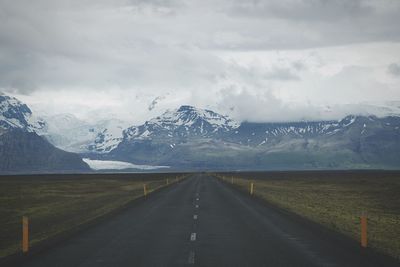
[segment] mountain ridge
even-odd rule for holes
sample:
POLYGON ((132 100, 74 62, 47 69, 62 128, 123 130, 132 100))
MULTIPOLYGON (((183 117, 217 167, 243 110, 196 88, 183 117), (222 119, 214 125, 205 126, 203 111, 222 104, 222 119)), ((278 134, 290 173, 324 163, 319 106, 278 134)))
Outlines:
POLYGON ((14 129, 18 128, 30 132, 42 132, 46 130, 47 126, 44 120, 33 115, 31 109, 25 104, 20 101, 16 98, 11 96, 6 95, 0 92, 0 127, 4 129, 14 129))
POLYGON ((141 125, 128 128, 128 132, 116 148, 105 156, 109 159, 123 160, 145 164, 152 164, 206 168, 222 166, 229 168, 319 168, 398 168, 400 164, 399 158, 400 144, 400 117, 394 116, 379 118, 375 116, 361 116, 349 115, 340 120, 316 121, 257 123, 244 122, 240 124, 234 123, 227 117, 215 113, 221 123, 205 131, 202 123, 196 123, 200 115, 192 116, 193 109, 202 114, 201 110, 185 106, 184 110, 180 108, 175 112, 188 112, 192 121, 180 120, 181 114, 170 119, 169 113, 165 116, 159 116, 141 125), (379 147, 384 147, 387 152, 383 151, 379 147))
POLYGON ((7 132, 12 129, 19 129, 25 132, 37 133, 59 147, 65 148, 78 149, 81 155, 96 160, 114 160, 146 165, 169 166, 173 168, 216 169, 266 169, 375 168, 400 168, 400 115, 379 117, 371 115, 349 115, 339 120, 326 120, 283 122, 238 122, 211 110, 184 105, 176 109, 168 110, 140 125, 127 127, 125 122, 114 120, 103 121, 95 124, 89 124, 69 114, 56 115, 47 121, 37 118, 26 105, 16 99, 1 95, 0 116, 0 128, 7 132), (4 101, 10 102, 4 105, 4 101))
POLYGON ((48 126, 43 120, 36 117, 32 112, 28 106, 17 99, 0 93, 0 174, 5 173, 21 173, 44 172, 81 172, 90 171, 89 166, 84 162, 78 154, 67 152, 55 147, 42 136, 48 130, 48 126))

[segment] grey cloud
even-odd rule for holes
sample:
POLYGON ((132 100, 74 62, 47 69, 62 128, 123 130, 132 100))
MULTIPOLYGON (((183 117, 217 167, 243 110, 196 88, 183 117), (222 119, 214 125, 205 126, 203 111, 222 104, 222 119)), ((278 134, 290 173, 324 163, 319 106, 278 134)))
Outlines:
POLYGON ((264 122, 269 121, 269 122, 286 121, 311 120, 321 118, 321 109, 317 107, 308 105, 298 107, 287 104, 272 94, 271 90, 263 90, 262 92, 256 93, 251 92, 248 88, 234 86, 230 86, 221 90, 220 94, 221 98, 216 107, 224 113, 232 114, 231 116, 240 121, 264 122))
POLYGON ((338 120, 348 115, 368 115, 385 116, 398 112, 399 101, 377 103, 371 104, 365 103, 322 105, 317 105, 309 103, 298 104, 285 102, 273 95, 271 91, 267 89, 257 93, 252 92, 247 88, 233 86, 229 86, 222 89, 220 93, 220 99, 216 104, 216 108, 222 113, 229 114, 236 119, 240 121, 263 122, 280 122, 299 121, 304 120, 308 121, 331 120, 338 120))
MULTIPOLYGON (((60 88, 88 87, 101 89, 113 87, 124 88, 145 87, 158 89, 168 87, 186 87, 194 83, 200 84, 209 83, 211 78, 220 67, 218 59, 205 52, 169 45, 173 39, 161 24, 157 23, 158 17, 154 27, 152 17, 145 14, 134 16, 127 10, 120 10, 123 1, 116 1, 116 7, 94 1, 84 1, 89 5, 83 6, 75 3, 67 5, 60 2, 59 6, 52 1, 39 1, 28 8, 20 2, 10 1, 0 1, 0 9, 2 13, 0 27, 0 87, 25 93, 44 87, 56 90, 60 88)), ((153 5, 159 5, 162 1, 155 1, 153 5)))
POLYGON ((164 7, 179 7, 184 5, 184 1, 180 0, 128 0, 125 2, 129 5, 138 6, 145 6, 164 7))
POLYGON ((153 100, 148 107, 149 112, 150 111, 153 110, 156 106, 161 100, 165 99, 165 97, 163 96, 159 96, 154 99, 153 100))
POLYGON ((310 87, 302 92, 307 91, 307 94, 319 99, 322 102, 328 103, 329 102, 339 104, 350 103, 356 101, 361 102, 386 101, 389 99, 396 99, 399 94, 395 91, 390 89, 388 84, 376 79, 374 76, 374 69, 369 67, 354 65, 350 65, 343 68, 337 73, 324 79, 318 81, 308 80, 308 82, 305 86, 310 87))
POLYGON ((299 60, 295 60, 297 61, 293 61, 291 64, 291 65, 294 69, 298 71, 302 71, 307 69, 307 67, 305 63, 299 60))
POLYGON ((326 1, 322 0, 308 1, 289 0, 253 1, 241 1, 224 1, 225 5, 220 9, 230 16, 231 25, 222 24, 216 27, 221 33, 230 33, 232 24, 241 29, 236 32, 236 42, 233 47, 231 43, 212 40, 211 45, 218 49, 235 49, 239 50, 266 49, 292 49, 329 46, 368 42, 391 41, 400 41, 400 28, 396 26, 400 24, 400 1, 367 1, 363 0, 351 1, 326 1), (234 23, 241 21, 240 25, 234 23))
POLYGON ((400 64, 393 63, 389 65, 387 69, 388 73, 394 76, 400 76, 400 64))
MULTIPOLYGON (((47 0, 27 1, 0 0, 0 87, 26 94, 43 89, 60 90, 80 90, 84 88, 101 91, 116 88, 129 91, 154 91, 154 95, 162 95, 167 90, 203 94, 202 90, 211 88, 220 82, 239 84, 254 91, 272 87, 274 82, 301 81, 307 68, 304 62, 298 61, 286 66, 244 66, 224 62, 217 56, 220 51, 271 50, 314 48, 363 42, 400 41, 399 15, 400 1, 315 1, 283 0, 260 1, 216 0, 193 1, 175 0, 113 0, 57 1, 47 0)), ((354 79, 347 75, 344 79, 354 79)))
POLYGON ((305 1, 291 0, 269 1, 241 1, 237 0, 232 2, 232 5, 230 9, 231 13, 236 16, 246 16, 266 18, 270 17, 274 17, 299 21, 336 21, 343 19, 370 15, 374 12, 374 8, 369 5, 367 1, 357 0, 347 1, 349 0, 327 1, 323 0, 305 1))
POLYGON ((128 7, 133 14, 147 14, 147 15, 151 14, 157 16, 163 17, 168 16, 176 16, 181 9, 185 7, 184 1, 178 0, 128 0, 122 4, 126 7, 128 7))
POLYGON ((299 80, 300 78, 297 74, 293 73, 289 68, 282 68, 276 67, 271 70, 267 72, 263 75, 264 78, 274 80, 288 81, 291 80, 299 80))
POLYGON ((293 81, 300 80, 297 69, 294 67, 291 68, 287 67, 273 65, 267 68, 262 66, 256 65, 245 66, 234 63, 230 63, 225 66, 226 72, 221 78, 227 80, 240 80, 243 84, 252 85, 257 88, 261 88, 265 87, 264 82, 273 81, 279 81, 283 82, 288 81, 293 81))

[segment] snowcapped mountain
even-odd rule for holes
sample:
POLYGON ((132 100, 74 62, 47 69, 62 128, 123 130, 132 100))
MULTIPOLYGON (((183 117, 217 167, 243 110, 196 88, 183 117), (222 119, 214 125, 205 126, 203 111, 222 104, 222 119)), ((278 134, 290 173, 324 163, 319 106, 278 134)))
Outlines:
MULTIPOLYGON (((256 146, 267 145, 268 142, 275 141, 279 141, 285 138, 299 138, 303 139, 334 135, 344 131, 354 123, 358 119, 366 117, 358 116, 350 115, 338 121, 333 120, 327 121, 306 121, 294 122, 272 123, 255 123, 243 122, 229 137, 225 138, 230 141, 245 145, 256 146)), ((371 119, 377 117, 370 116, 371 119)))
POLYGON ((54 145, 67 151, 81 153, 105 153, 113 149, 122 139, 122 131, 128 126, 126 122, 116 119, 101 120, 95 123, 90 123, 79 119, 71 114, 58 114, 56 115, 44 117, 48 125, 48 129, 45 136, 54 145))
POLYGON ((340 120, 318 121, 306 121, 274 123, 254 123, 248 122, 238 123, 225 116, 219 114, 209 110, 200 109, 190 106, 181 106, 179 109, 168 111, 163 114, 144 123, 143 125, 130 127, 123 131, 123 138, 118 140, 125 143, 131 143, 145 141, 152 141, 167 144, 172 148, 181 143, 186 143, 188 139, 198 138, 222 140, 240 145, 253 146, 264 146, 271 142, 279 142, 286 138, 299 139, 320 138, 323 136, 330 136, 342 133, 351 127, 355 122, 362 121, 365 127, 375 121, 381 121, 385 119, 374 116, 360 116, 350 115, 340 120))
POLYGON ((210 110, 200 109, 190 106, 181 106, 179 109, 168 111, 158 117, 146 122, 140 126, 134 126, 127 129, 122 133, 125 140, 147 140, 163 138, 172 139, 183 139, 191 136, 206 137, 214 137, 228 132, 240 126, 239 124, 225 116, 216 113, 210 110))
POLYGON ((171 155, 176 148, 187 145, 194 144, 195 140, 220 140, 225 136, 229 135, 233 130, 238 128, 240 124, 232 120, 226 116, 221 115, 210 110, 196 108, 191 106, 184 105, 177 109, 167 111, 161 115, 150 120, 139 126, 132 126, 123 131, 123 137, 120 143, 109 153, 103 156, 103 158, 128 161, 140 164, 145 162, 150 165, 156 165, 160 157, 171 155))
POLYGON ((377 117, 373 116, 349 115, 340 120, 318 121, 305 121, 274 123, 256 123, 244 122, 240 124, 212 111, 199 109, 189 106, 183 106, 176 110, 166 112, 162 115, 146 122, 142 125, 130 127, 123 132, 121 143, 103 157, 110 159, 127 161, 143 164, 177 166, 181 168, 229 168, 253 169, 300 168, 400 168, 400 116, 377 117))
POLYGON ((42 172, 65 172, 90 171, 89 166, 83 162, 79 155, 72 153, 66 152, 55 147, 40 135, 47 133, 48 127, 44 120, 36 117, 27 105, 15 98, 4 94, 0 94, 0 173, 19 173, 42 172))
POLYGON ((383 102, 377 102, 375 103, 371 102, 352 104, 348 104, 328 105, 319 107, 320 114, 319 115, 326 118, 342 118, 348 115, 371 116, 376 116, 380 118, 391 116, 398 116, 400 113, 400 101, 387 101, 383 102))
MULTIPOLYGON (((267 169, 386 168, 400 169, 400 110, 400 103, 394 102, 376 109, 386 116, 364 115, 350 115, 338 120, 258 123, 246 122, 238 123, 228 117, 209 110, 186 106, 173 110, 169 110, 141 125, 128 127, 126 122, 116 119, 103 120, 92 124, 81 120, 70 114, 46 115, 43 120, 35 116, 28 106, 12 97, 0 94, 0 158, 4 163, 0 170, 14 170, 21 167, 13 161, 23 157, 27 161, 31 156, 41 160, 37 162, 38 168, 71 170, 76 166, 82 169, 87 168, 76 154, 64 152, 50 145, 47 141, 58 147, 68 151, 81 153, 93 160, 114 160, 143 165, 169 166, 173 168, 202 169, 240 169, 263 170, 267 169), (69 156, 72 166, 64 166, 62 158, 69 156), (41 139, 37 134, 44 136, 47 140, 41 139), (23 133, 13 132, 14 129, 23 133)), ((20 168, 32 169, 34 165, 24 166, 20 168)))
POLYGON ((52 116, 45 116, 44 118, 48 125, 48 130, 45 135, 46 139, 54 145, 64 150, 72 152, 80 152, 85 151, 86 145, 95 139, 96 134, 89 124, 77 118, 71 114, 57 114, 52 116))
POLYGON ((44 120, 32 114, 32 112, 28 106, 17 99, 13 97, 4 94, 0 92, 0 128, 7 130, 10 129, 20 129, 24 131, 31 132, 43 133, 47 130, 47 126, 44 120))
POLYGON ((128 126, 128 123, 124 121, 116 119, 111 119, 109 120, 103 120, 94 125, 91 129, 93 129, 96 134, 94 141, 90 142, 86 147, 87 151, 94 153, 107 153, 117 147, 119 143, 123 140, 123 133, 124 129, 128 126))
POLYGON ((79 119, 71 114, 63 114, 36 116, 30 108, 19 100, 14 97, 6 95, 0 92, 0 129, 6 130, 13 129, 20 129, 27 132, 34 132, 41 136, 45 137, 48 141, 57 147, 70 152, 83 153, 105 153, 115 148, 122 139, 123 135, 123 130, 128 127, 128 123, 117 119, 101 120, 95 123, 90 123, 79 119))

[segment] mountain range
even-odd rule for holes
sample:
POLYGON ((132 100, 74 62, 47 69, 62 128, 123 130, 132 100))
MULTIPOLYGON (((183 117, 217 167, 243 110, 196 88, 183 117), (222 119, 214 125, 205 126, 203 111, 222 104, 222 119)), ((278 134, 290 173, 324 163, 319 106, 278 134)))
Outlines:
POLYGON ((123 130, 129 126, 128 123, 117 119, 100 120, 95 123, 89 123, 78 118, 71 114, 57 114, 55 115, 51 115, 43 116, 43 120, 47 122, 47 130, 44 134, 47 140, 56 146, 64 150, 77 153, 85 153, 89 152, 100 153, 106 153, 115 148, 117 144, 121 141, 123 130))
POLYGON ((390 116, 379 118, 375 116, 358 116, 350 115, 338 121, 310 121, 271 123, 253 123, 249 122, 237 123, 226 117, 209 110, 196 109, 190 106, 183 106, 174 111, 168 112, 141 125, 128 128, 123 132, 123 138, 116 148, 102 158, 121 160, 146 164, 169 165, 178 168, 215 169, 250 169, 254 170, 277 169, 381 168, 398 168, 400 164, 400 117, 390 116))
MULTIPOLYGON (((204 169, 245 170, 294 169, 354 169, 375 168, 396 169, 400 168, 400 116, 392 112, 387 116, 363 115, 349 115, 339 120, 304 121, 255 123, 251 122, 237 122, 213 111, 185 105, 174 110, 170 110, 140 125, 132 126, 125 122, 113 119, 91 124, 84 122, 69 114, 62 114, 42 117, 34 116, 27 106, 14 98, 2 95, 0 99, 0 128, 4 133, 14 129, 40 137, 43 141, 86 158, 99 161, 120 161, 143 165, 169 166, 173 169, 204 169)), ((5 169, 0 165, 0 170, 5 169)))
POLYGON ((58 148, 53 145, 40 135, 45 135, 47 130, 47 125, 44 120, 33 115, 29 107, 21 102, 17 99, 0 93, 0 173, 16 173, 49 172, 75 172, 90 171, 89 167, 78 154, 64 151, 58 148))

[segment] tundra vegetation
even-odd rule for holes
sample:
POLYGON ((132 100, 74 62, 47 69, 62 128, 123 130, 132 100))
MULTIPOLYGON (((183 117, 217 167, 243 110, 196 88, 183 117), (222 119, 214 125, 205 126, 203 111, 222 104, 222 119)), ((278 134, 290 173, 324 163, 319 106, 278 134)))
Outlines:
POLYGON ((168 179, 169 184, 176 182, 176 174, 123 174, 95 175, 55 175, 33 176, 12 176, 0 177, 0 258, 21 251, 22 223, 22 216, 27 216, 29 220, 30 246, 34 246, 43 241, 61 234, 79 229, 80 227, 127 205, 144 194, 143 184, 146 184, 147 193, 150 193, 166 185, 168 179))
POLYGON ((342 233, 358 241, 360 240, 360 217, 362 213, 366 214, 368 219, 368 246, 389 255, 400 258, 400 173, 396 172, 362 171, 350 171, 348 172, 288 172, 262 173, 224 174, 224 181, 232 184, 232 177, 235 186, 245 191, 250 191, 250 183, 254 183, 254 195, 263 199, 283 209, 288 210, 308 219, 323 225, 331 229, 342 233))

